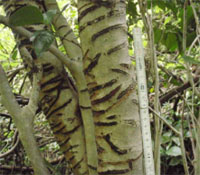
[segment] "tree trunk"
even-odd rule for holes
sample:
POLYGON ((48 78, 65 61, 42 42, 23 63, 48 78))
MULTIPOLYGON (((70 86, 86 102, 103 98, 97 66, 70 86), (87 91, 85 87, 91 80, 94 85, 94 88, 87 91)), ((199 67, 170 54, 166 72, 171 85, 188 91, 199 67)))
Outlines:
MULTIPOLYGON (((89 91, 95 128, 95 133, 89 133, 95 135, 97 145, 98 159, 98 166, 97 170, 99 175, 109 175, 113 174, 124 175, 143 175, 142 139, 141 135, 136 92, 133 66, 128 53, 128 48, 126 18, 126 6, 125 1, 121 0, 104 1, 86 0, 80 0, 78 3, 79 16, 78 21, 80 33, 81 46, 76 40, 74 35, 71 35, 70 27, 62 26, 64 33, 64 40, 69 42, 63 42, 68 55, 73 58, 83 57, 84 72, 87 83, 87 87, 89 91)), ((36 62, 42 64, 43 68, 43 77, 41 81, 41 91, 40 95, 41 107, 49 123, 57 141, 61 148, 75 175, 87 174, 94 175, 88 172, 90 168, 87 162, 88 156, 87 143, 85 143, 87 131, 87 126, 83 126, 80 106, 80 100, 78 101, 80 94, 77 93, 74 82, 70 78, 63 66, 56 56, 49 52, 45 52, 41 58, 37 58, 34 52, 32 44, 30 40, 20 35, 15 35, 19 45, 19 49, 25 63, 29 69, 33 69, 36 62)), ((33 5, 39 8, 44 12, 47 8, 56 8, 56 4, 55 0, 37 1, 32 0, 26 1, 18 1, 8 0, 3 2, 7 17, 17 9, 26 5, 33 5), (46 7, 45 3, 52 2, 51 7, 46 7)), ((25 28, 30 31, 47 30, 49 26, 39 25, 26 26, 25 28)), ((61 37, 63 33, 58 32, 61 37)), ((57 20, 64 20, 62 17, 57 20)), ((54 23, 55 29, 57 23, 54 23)), ((56 30, 60 31, 61 27, 56 30)))
POLYGON ((79 18, 78 17, 80 32, 81 46, 84 53, 88 52, 87 56, 84 60, 84 70, 90 94, 95 123, 95 131, 97 143, 99 164, 98 169, 99 174, 119 174, 142 175, 143 173, 142 158, 142 141, 140 127, 140 122, 138 112, 138 108, 133 67, 128 52, 127 30, 126 21, 126 6, 125 1, 100 1, 92 2, 88 0, 78 0, 79 18))

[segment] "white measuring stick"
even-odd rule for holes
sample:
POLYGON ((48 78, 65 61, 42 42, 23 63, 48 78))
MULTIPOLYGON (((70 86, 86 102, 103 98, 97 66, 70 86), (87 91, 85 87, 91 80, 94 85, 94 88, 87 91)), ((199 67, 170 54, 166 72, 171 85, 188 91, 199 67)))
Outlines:
POLYGON ((149 115, 148 104, 147 88, 146 81, 145 62, 144 61, 144 50, 142 42, 142 33, 140 28, 134 28, 133 30, 134 44, 134 49, 136 61, 136 69, 137 73, 138 89, 139 101, 140 113, 142 130, 143 144, 144 158, 146 175, 155 175, 154 164, 152 148, 151 136, 150 125, 149 115))

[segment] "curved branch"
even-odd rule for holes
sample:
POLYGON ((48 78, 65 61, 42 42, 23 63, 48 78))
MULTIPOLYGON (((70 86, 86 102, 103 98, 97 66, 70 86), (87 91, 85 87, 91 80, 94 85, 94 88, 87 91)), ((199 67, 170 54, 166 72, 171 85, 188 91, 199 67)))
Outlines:
POLYGON ((17 140, 13 147, 9 150, 6 152, 2 154, 0 154, 0 158, 6 157, 6 156, 10 154, 15 150, 19 143, 19 139, 20 141, 19 136, 17 136, 17 140))

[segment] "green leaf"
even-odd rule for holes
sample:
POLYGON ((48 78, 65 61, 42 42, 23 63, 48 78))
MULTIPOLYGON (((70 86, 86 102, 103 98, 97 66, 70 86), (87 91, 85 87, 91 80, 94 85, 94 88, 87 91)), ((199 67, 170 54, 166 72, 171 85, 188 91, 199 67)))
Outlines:
POLYGON ((9 21, 12 26, 21 26, 30 25, 34 24, 43 23, 43 18, 42 14, 39 9, 33 6, 27 6, 23 7, 18 10, 10 16, 9 21))
POLYGON ((54 10, 49 10, 45 13, 43 15, 44 20, 44 24, 48 24, 46 25, 51 24, 53 17, 56 15, 57 11, 57 10, 53 9, 54 10))
POLYGON ((181 151, 180 147, 176 146, 172 146, 169 150, 166 151, 166 154, 170 156, 175 156, 173 157, 181 155, 181 151))
POLYGON ((38 57, 44 52, 48 50, 48 49, 53 42, 54 40, 54 36, 51 32, 47 31, 40 31, 36 32, 32 38, 34 40, 33 43, 34 48, 35 52, 38 57))
POLYGON ((162 144, 169 142, 170 142, 171 138, 171 132, 167 132, 165 133, 164 133, 161 139, 162 140, 162 144))
POLYGON ((160 40, 162 35, 162 30, 161 30, 158 28, 154 28, 154 35, 155 33, 154 38, 155 42, 157 45, 160 40))
POLYGON ((182 164, 182 159, 181 159, 178 157, 173 157, 170 161, 169 165, 174 166, 179 165, 177 164, 182 164))
POLYGON ((127 9, 127 13, 129 14, 134 18, 138 15, 136 5, 136 3, 133 3, 133 2, 129 0, 128 2, 127 9))
POLYGON ((171 51, 175 51, 178 47, 177 38, 175 34, 173 33, 168 33, 166 41, 166 43, 165 43, 167 48, 171 51))
POLYGON ((11 60, 16 60, 17 58, 18 51, 16 50, 14 50, 11 57, 13 59, 11 60))
POLYGON ((194 58, 189 56, 183 55, 182 57, 186 63, 187 62, 193 64, 200 65, 200 61, 195 60, 194 58))

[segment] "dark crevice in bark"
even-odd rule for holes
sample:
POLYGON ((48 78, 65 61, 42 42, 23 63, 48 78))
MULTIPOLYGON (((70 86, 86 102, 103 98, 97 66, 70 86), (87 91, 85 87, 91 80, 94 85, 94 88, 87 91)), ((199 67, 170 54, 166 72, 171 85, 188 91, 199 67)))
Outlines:
POLYGON ((115 145, 114 144, 111 140, 110 136, 108 133, 107 135, 103 137, 109 145, 111 149, 115 152, 120 155, 126 154, 129 152, 126 150, 122 150, 115 145))
POLYGON ((94 5, 86 9, 81 12, 80 13, 78 19, 79 23, 82 19, 83 18, 87 15, 87 14, 92 12, 93 11, 94 11, 99 8, 101 7, 97 5, 94 5))
POLYGON ((121 86, 120 84, 119 86, 118 86, 113 90, 107 94, 103 97, 92 101, 92 103, 91 101, 92 105, 96 105, 104 102, 110 99, 111 98, 120 90, 121 86))
POLYGON ((114 121, 115 122, 95 122, 95 125, 98 126, 114 126, 118 124, 118 123, 114 121))
POLYGON ((107 53, 108 55, 112 55, 111 54, 120 50, 127 47, 127 46, 126 42, 124 42, 108 50, 107 53))
POLYGON ((117 25, 110 26, 102 30, 97 32, 98 33, 93 34, 92 38, 91 39, 92 43, 93 42, 98 38, 101 36, 106 34, 110 32, 111 31, 119 29, 124 25, 121 24, 115 24, 117 25))
POLYGON ((69 99, 67 102, 57 108, 52 111, 50 111, 52 112, 45 117, 47 118, 48 120, 50 116, 61 109, 65 107, 69 104, 71 103, 72 99, 69 99))
POLYGON ((117 99, 119 100, 120 99, 127 94, 129 94, 129 90, 130 92, 133 88, 133 84, 132 84, 127 87, 129 88, 127 88, 118 95, 117 99))
POLYGON ((122 170, 110 170, 102 172, 99 172, 99 175, 120 175, 128 173, 130 170, 128 169, 124 169, 122 170))
POLYGON ((80 128, 80 125, 77 126, 70 130, 63 132, 61 132, 62 134, 67 135, 73 134, 75 132, 80 128))
POLYGON ((87 74, 90 72, 91 72, 91 71, 98 63, 100 56, 101 58, 101 53, 97 53, 92 61, 88 66, 88 67, 84 69, 84 73, 87 74))
POLYGON ((100 16, 90 21, 89 21, 85 24, 79 27, 79 31, 80 33, 86 28, 89 26, 90 26, 99 22, 105 19, 106 15, 102 15, 104 16, 100 16))
POLYGON ((111 86, 117 82, 117 80, 115 79, 113 79, 108 82, 102 85, 98 85, 94 87, 89 89, 89 93, 91 94, 96 91, 102 89, 109 87, 113 87, 111 86))
POLYGON ((114 68, 112 68, 111 71, 122 74, 127 76, 128 75, 129 75, 127 72, 120 69, 114 68))

